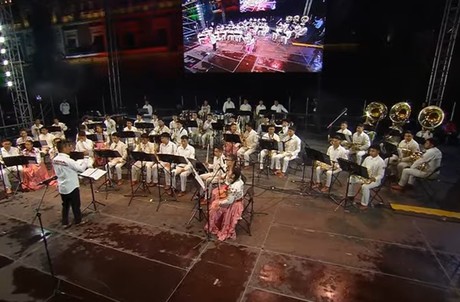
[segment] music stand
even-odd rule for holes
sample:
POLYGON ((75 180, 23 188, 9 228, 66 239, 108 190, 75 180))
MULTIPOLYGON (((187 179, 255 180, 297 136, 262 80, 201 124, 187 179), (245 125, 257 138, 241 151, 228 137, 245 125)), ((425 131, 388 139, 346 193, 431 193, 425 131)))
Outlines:
POLYGON ((89 130, 93 130, 94 131, 97 126, 99 126, 104 129, 105 128, 105 124, 103 123, 91 123, 87 124, 87 126, 89 130))
MULTIPOLYGON (((109 158, 113 158, 122 157, 119 152, 115 150, 105 149, 98 149, 100 150, 95 149, 94 152, 97 156, 105 159, 105 171, 109 172, 109 158)), ((108 194, 108 189, 109 187, 113 187, 113 182, 110 176, 110 173, 107 173, 103 176, 105 176, 105 180, 104 181, 97 189, 98 190, 104 185, 105 185, 106 197, 107 200, 108 194)))
MULTIPOLYGON (((197 195, 197 192, 200 192, 200 187, 204 193, 206 190, 206 185, 195 168, 197 166, 201 165, 205 167, 202 163, 194 159, 189 158, 187 159, 191 166, 192 172, 193 175, 199 186, 197 190, 194 195, 197 195)), ((201 204, 201 196, 198 196, 197 200, 196 198, 196 203, 192 211, 192 214, 186 225, 190 225, 191 221, 195 218, 196 219, 200 222, 202 221, 203 217, 207 220, 209 216, 204 214, 201 204)))
POLYGON ((261 161, 264 162, 264 169, 260 171, 259 170, 258 177, 265 171, 267 178, 269 177, 270 163, 269 159, 272 152, 273 151, 278 151, 279 145, 278 147, 279 142, 275 140, 274 140, 263 139, 259 140, 259 145, 261 150, 268 150, 268 152, 264 158, 261 158, 261 161))
POLYGON ((136 124, 136 128, 140 129, 144 129, 145 132, 146 130, 147 129, 152 129, 154 128, 154 124, 153 123, 145 122, 139 122, 137 123, 136 124))
POLYGON ((22 185, 25 185, 22 180, 18 166, 21 166, 29 164, 37 164, 37 161, 35 157, 29 156, 19 155, 17 156, 13 156, 3 157, 3 160, 6 167, 5 169, 8 169, 8 167, 16 166, 16 174, 15 176, 19 182, 18 183, 13 193, 13 196, 15 196, 20 187, 22 190, 22 185))
POLYGON ((97 140, 97 135, 95 134, 89 134, 85 136, 88 137, 86 138, 92 141, 92 142, 96 142, 97 140))
POLYGON ((170 175, 170 185, 169 183, 170 191, 170 195, 166 189, 164 193, 159 195, 159 203, 157 208, 157 212, 159 210, 162 200, 161 198, 165 193, 172 196, 174 201, 178 201, 173 187, 172 186, 172 165, 174 164, 178 165, 183 164, 189 164, 189 162, 185 157, 181 156, 174 155, 168 154, 160 154, 162 153, 158 154, 159 166, 163 167, 164 173, 169 173, 170 175), (164 162, 169 163, 170 170, 167 172, 164 166, 161 162, 164 162))
POLYGON ((189 120, 185 122, 184 127, 185 128, 198 128, 198 124, 196 120, 189 120))
POLYGON ((125 142, 128 146, 127 139, 134 138, 135 138, 139 135, 136 135, 140 132, 128 131, 124 131, 119 133, 118 134, 121 139, 126 139, 125 142))
POLYGON ((332 135, 338 137, 339 137, 340 141, 344 141, 351 142, 351 136, 346 135, 342 133, 337 132, 332 135))
POLYGON ((149 141, 152 143, 161 144, 161 135, 149 135, 149 141))
POLYGON ((258 116, 259 115, 260 116, 264 116, 264 118, 267 114, 268 112, 269 114, 270 110, 265 109, 259 110, 258 116))
MULTIPOLYGON (((130 198, 128 206, 130 205, 135 196, 147 197, 147 195, 135 195, 136 192, 140 189, 144 192, 148 192, 150 195, 151 193, 146 183, 146 180, 144 176, 145 167, 144 163, 147 162, 157 162, 156 155, 143 152, 134 151, 130 153, 135 161, 135 162, 140 161, 141 165, 140 170, 140 174, 141 180, 135 190, 133 190, 132 184, 133 180, 131 179, 131 198, 130 198)), ((132 174, 131 177, 132 178, 132 174)))
POLYGON ((225 121, 223 120, 218 120, 212 123, 213 131, 223 131, 223 130, 225 126, 225 121))
POLYGON ((50 126, 45 128, 51 133, 56 132, 64 132, 60 126, 50 126))
POLYGON ((232 152, 233 154, 234 145, 238 143, 242 144, 241 143, 240 135, 236 134, 226 134, 228 133, 224 134, 224 141, 226 142, 230 142, 232 145, 232 152))
POLYGON ((315 171, 316 166, 315 163, 317 161, 328 160, 330 163, 330 159, 329 158, 326 154, 327 158, 324 158, 323 153, 315 149, 305 147, 306 154, 308 158, 312 160, 311 171, 310 183, 308 187, 310 191, 306 192, 308 195, 312 195, 311 192, 314 191, 317 193, 316 190, 313 190, 313 183, 314 183, 313 179, 315 171))
POLYGON ((246 121, 248 121, 250 120, 246 118, 249 117, 252 115, 252 111, 239 111, 238 114, 240 116, 244 118, 245 119, 241 119, 245 122, 243 124, 245 125, 246 123, 246 121))
POLYGON ((398 148, 396 145, 389 142, 383 142, 383 148, 381 148, 385 151, 384 154, 383 159, 385 159, 389 157, 394 154, 398 155, 398 148))
POLYGON ((107 172, 103 170, 95 168, 89 168, 79 175, 83 177, 89 179, 92 197, 92 199, 90 203, 83 211, 83 212, 88 209, 92 204, 96 213, 97 211, 97 204, 104 206, 106 205, 98 201, 96 201, 94 192, 93 181, 96 181, 100 179, 100 177, 104 176, 107 172))
POLYGON ((225 114, 230 115, 235 115, 237 110, 235 109, 237 108, 230 108, 226 109, 226 110, 225 114))
POLYGON ((76 161, 79 160, 85 159, 84 158, 84 152, 71 151, 69 155, 69 157, 76 161))
POLYGON ((348 175, 346 189, 345 197, 341 200, 340 200, 338 205, 336 209, 333 211, 337 211, 338 208, 342 206, 345 210, 351 205, 347 205, 348 200, 349 202, 348 196, 350 180, 351 176, 355 175, 356 176, 360 176, 367 179, 369 176, 366 168, 354 162, 340 158, 338 160, 339 165, 343 172, 344 171, 345 171, 349 173, 348 175))
MULTIPOLYGON (((210 172, 209 171, 209 170, 206 166, 206 165, 199 161, 195 159, 191 158, 187 158, 190 163, 198 174, 199 175, 210 172)), ((194 193, 191 198, 191 202, 195 197, 199 196, 199 193, 200 189, 198 188, 194 193)))

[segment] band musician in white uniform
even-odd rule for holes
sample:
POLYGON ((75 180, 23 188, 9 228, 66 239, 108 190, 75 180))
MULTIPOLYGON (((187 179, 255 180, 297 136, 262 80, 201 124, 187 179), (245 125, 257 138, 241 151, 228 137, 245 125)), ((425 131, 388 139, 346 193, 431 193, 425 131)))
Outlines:
POLYGON ((404 132, 404 138, 398 145, 397 151, 398 155, 393 154, 392 156, 387 159, 387 164, 389 168, 392 175, 397 175, 399 179, 400 175, 401 176, 403 169, 410 167, 413 163, 410 155, 413 153, 420 152, 419 144, 413 139, 413 134, 409 131, 404 132))
POLYGON ((285 175, 290 161, 296 158, 300 152, 301 148, 301 141, 299 137, 295 133, 295 128, 290 126, 287 135, 283 140, 284 150, 277 154, 272 157, 271 162, 272 170, 274 165, 276 169, 275 174, 281 177, 285 175), (281 167, 281 161, 283 162, 281 167))
POLYGON ((2 171, 2 176, 5 186, 7 195, 12 193, 11 187, 11 183, 8 177, 12 174, 17 175, 15 174, 19 171, 20 178, 22 178, 23 169, 23 165, 8 167, 4 166, 3 158, 13 156, 19 156, 20 152, 18 148, 12 146, 12 142, 8 139, 3 139, 2 142, 2 147, 0 151, 1 152, 0 163, 2 166, 3 164, 2 171))
MULTIPOLYGON (((186 189, 187 177, 192 173, 192 168, 190 164, 179 164, 172 172, 172 185, 175 190, 176 188, 176 176, 180 177, 181 186, 181 190, 177 196, 180 197, 186 195, 186 189)), ((186 158, 190 158, 195 159, 195 148, 187 143, 190 137, 186 136, 181 137, 181 142, 180 146, 178 146, 176 151, 176 155, 185 157, 186 158)))
POLYGON ((208 192, 211 192, 212 183, 216 183, 221 182, 225 179, 226 175, 226 166, 225 157, 223 153, 223 149, 220 145, 214 148, 214 154, 213 161, 212 165, 207 162, 205 163, 210 171, 211 172, 205 173, 200 175, 201 178, 205 183, 208 188, 208 192))
POLYGON ((362 166, 366 168, 369 176, 368 182, 364 183, 362 179, 355 176, 350 176, 350 181, 348 185, 348 198, 355 198, 355 184, 362 184, 361 189, 362 195, 360 205, 360 209, 366 209, 369 203, 370 195, 370 190, 380 185, 385 173, 385 163, 383 159, 379 156, 380 151, 380 147, 377 145, 369 147, 369 156, 366 157, 362 165, 362 166))
MULTIPOLYGON (((437 169, 441 166, 442 157, 442 153, 437 147, 437 140, 433 138, 430 138, 425 140, 424 147, 426 151, 419 159, 414 162, 410 168, 407 168, 402 171, 402 174, 398 184, 392 186, 391 188, 397 190, 403 190, 409 185, 414 185, 415 181, 415 177, 427 177, 431 174, 437 169)), ((433 177, 438 177, 440 172, 436 172, 438 173, 433 174, 433 177)))
MULTIPOLYGON (((160 162, 161 167, 158 167, 158 164, 153 165, 152 169, 153 171, 153 185, 158 185, 158 170, 163 168, 165 177, 165 185, 164 189, 168 191, 171 187, 171 177, 170 173, 172 168, 169 163, 165 162, 160 162)), ((170 135, 167 133, 161 133, 161 143, 159 149, 159 154, 166 154, 175 155, 177 151, 177 145, 170 140, 170 135)))
POLYGON ((356 162, 361 165, 363 156, 367 154, 367 151, 370 146, 370 140, 369 136, 365 133, 364 132, 364 125, 360 124, 356 127, 356 131, 353 135, 352 138, 352 142, 354 146, 349 150, 349 154, 356 154, 356 162))
MULTIPOLYGON (((132 177, 132 185, 137 184, 138 175, 141 170, 142 164, 146 170, 146 179, 147 185, 151 184, 153 162, 150 161, 146 162, 136 161, 131 169, 132 177)), ((155 145, 149 141, 149 136, 145 133, 141 135, 140 143, 136 147, 134 151, 139 152, 143 152, 149 154, 155 154, 155 145)))
POLYGON ((339 144, 341 143, 339 136, 336 137, 332 137, 331 144, 327 150, 327 154, 329 157, 333 166, 326 170, 319 165, 316 167, 315 180, 313 187, 319 187, 321 184, 321 174, 324 170, 326 173, 326 181, 325 186, 320 191, 324 193, 329 192, 332 181, 332 175, 339 173, 341 169, 338 163, 338 158, 347 159, 347 150, 339 144))
POLYGON ((202 128, 203 134, 202 132, 201 140, 203 148, 206 148, 207 144, 208 143, 209 143, 211 148, 213 148, 214 144, 214 140, 213 121, 214 123, 212 114, 208 114, 206 119, 203 124, 202 128))
MULTIPOLYGON (((276 129, 274 125, 270 125, 268 128, 268 133, 266 133, 262 136, 261 140, 265 140, 276 141, 278 146, 279 146, 280 139, 278 135, 275 132, 276 129)), ((271 150, 263 149, 262 151, 261 149, 259 156, 260 170, 263 170, 264 166, 264 158, 270 154, 270 158, 277 154, 277 150, 271 150)))
POLYGON ((237 154, 238 157, 244 159, 244 165, 245 167, 249 166, 250 155, 256 151, 258 141, 258 137, 257 133, 253 128, 252 124, 250 123, 249 123, 245 126, 246 130, 244 134, 243 132, 243 146, 238 149, 237 154))
POLYGON ((92 168, 94 164, 94 142, 89 139, 88 139, 85 131, 80 131, 78 134, 78 140, 75 146, 75 151, 80 152, 82 152, 85 157, 87 157, 87 163, 88 167, 92 168))
POLYGON ((110 158, 109 159, 108 164, 108 168, 109 178, 112 179, 112 168, 116 167, 115 168, 117 175, 117 184, 121 186, 123 182, 122 177, 122 168, 126 163, 126 162, 128 155, 127 151, 128 147, 127 145, 120 140, 119 135, 120 134, 116 133, 116 132, 112 134, 112 143, 110 146, 110 150, 118 151, 118 152, 121 156, 122 157, 110 158))

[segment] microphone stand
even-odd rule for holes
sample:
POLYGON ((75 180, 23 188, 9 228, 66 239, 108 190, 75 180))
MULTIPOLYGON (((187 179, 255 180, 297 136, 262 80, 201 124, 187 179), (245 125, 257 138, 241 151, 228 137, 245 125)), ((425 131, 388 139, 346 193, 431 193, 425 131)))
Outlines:
POLYGON ((325 128, 329 130, 337 120, 338 120, 347 113, 348 109, 349 108, 344 108, 344 109, 329 125, 325 128))
POLYGON ((47 191, 49 187, 50 183, 54 178, 50 178, 42 183, 46 186, 45 188, 40 201, 35 211, 36 213, 34 218, 32 222, 33 225, 36 219, 38 219, 41 234, 40 234, 44 244, 46 256, 49 268, 49 272, 56 283, 51 299, 59 296, 63 296, 73 298, 80 301, 84 300, 80 297, 71 295, 64 292, 60 290, 61 279, 57 278, 55 274, 48 246, 47 235, 49 235, 49 232, 45 233, 45 231, 42 220, 41 215, 40 209, 47 191))

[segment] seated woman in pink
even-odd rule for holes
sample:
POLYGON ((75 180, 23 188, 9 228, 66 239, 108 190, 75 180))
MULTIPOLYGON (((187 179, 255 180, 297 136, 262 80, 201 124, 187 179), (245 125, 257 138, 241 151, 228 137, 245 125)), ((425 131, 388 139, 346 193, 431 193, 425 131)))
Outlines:
MULTIPOLYGON (((36 190, 40 189, 43 186, 38 184, 50 177, 47 170, 45 165, 41 158, 40 150, 33 147, 33 142, 29 140, 25 142, 25 148, 22 152, 24 156, 34 157, 38 163, 31 163, 24 165, 23 170, 23 183, 22 185, 23 189, 36 190)), ((58 182, 53 181, 49 184, 55 186, 58 182)))
POLYGON ((234 239, 236 238, 236 231, 235 229, 238 222, 241 217, 244 207, 242 200, 243 200, 244 190, 244 183, 242 179, 241 170, 238 168, 234 168, 229 176, 227 185, 221 186, 219 194, 213 194, 214 198, 210 206, 209 213, 209 223, 204 227, 207 231, 217 236, 218 240, 224 241, 229 238, 234 239))

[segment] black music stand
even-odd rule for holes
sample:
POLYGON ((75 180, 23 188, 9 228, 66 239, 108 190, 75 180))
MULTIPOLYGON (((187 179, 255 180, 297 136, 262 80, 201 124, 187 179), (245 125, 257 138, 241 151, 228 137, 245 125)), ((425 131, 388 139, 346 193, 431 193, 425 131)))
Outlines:
MULTIPOLYGON (((126 139, 135 138, 138 136, 135 134, 139 132, 129 131, 124 131, 119 133, 118 134, 121 139, 126 139)), ((129 145, 126 140, 125 142, 129 147, 129 145)))
MULTIPOLYGON (((314 182, 313 179, 315 171, 315 166, 316 168, 315 162, 318 161, 327 160, 323 157, 323 153, 315 149, 305 147, 305 151, 307 156, 307 158, 311 159, 312 163, 311 167, 311 175, 310 179, 309 186, 305 186, 304 189, 309 188, 309 191, 304 193, 307 193, 307 195, 313 195, 312 192, 313 190, 315 193, 320 193, 315 190, 312 188, 314 182)), ((304 172, 303 175, 302 179, 304 179, 304 172)), ((330 158, 329 161, 330 163, 330 158)))
POLYGON ((97 140, 97 135, 95 134, 89 134, 86 136, 87 138, 88 139, 95 143, 97 140))
POLYGON ((147 132, 146 130, 149 129, 154 129, 154 124, 149 122, 138 122, 140 123, 136 123, 136 128, 141 129, 142 129, 147 132))
POLYGON ((85 178, 89 179, 92 197, 92 199, 90 203, 82 212, 83 212, 92 206, 94 207, 94 212, 97 212, 97 204, 104 206, 105 206, 105 204, 98 201, 95 198, 93 183, 95 181, 99 180, 102 176, 106 174, 107 172, 103 170, 95 168, 89 168, 79 175, 85 178))
MULTIPOLYGON (((173 164, 179 165, 180 164, 185 164, 187 165, 189 163, 184 156, 180 156, 168 154, 157 154, 158 156, 159 164, 163 169, 165 174, 166 173, 170 173, 170 185, 169 183, 170 190, 169 188, 170 192, 169 194, 165 189, 164 193, 159 195, 159 203, 157 208, 157 212, 159 209, 162 201, 161 197, 166 193, 174 198, 175 199, 172 200, 177 201, 177 199, 174 188, 172 186, 172 177, 173 164), (160 163, 163 162, 169 163, 170 168, 169 172, 166 171, 165 167, 160 163)), ((166 199, 163 201, 167 201, 166 199)))
POLYGON ((50 126, 45 128, 48 129, 49 133, 60 132, 64 132, 60 126, 50 126))
MULTIPOLYGON (((36 148, 41 149, 42 147, 42 143, 41 145, 40 141, 33 141, 32 144, 33 142, 33 147, 36 148)), ((25 148, 25 143, 20 143, 18 147, 22 150, 25 148)))
POLYGON ((393 154, 398 155, 398 149, 397 145, 393 144, 389 142, 383 142, 383 148, 382 148, 385 152, 383 154, 382 158, 385 159, 392 156, 393 154))
POLYGON ((155 143, 159 145, 161 144, 161 135, 149 135, 149 140, 151 143, 155 143))
MULTIPOLYGON (((245 118, 244 121, 245 121, 243 126, 247 125, 246 124, 246 117, 248 117, 252 116, 252 111, 238 111, 237 115, 245 118)), ((250 119, 249 120, 250 122, 250 119)))
POLYGON ((340 141, 346 141, 350 142, 352 141, 352 137, 350 136, 344 135, 346 134, 336 132, 336 133, 333 134, 333 136, 339 137, 340 141))
MULTIPOLYGON (((197 173, 199 175, 210 172, 209 171, 209 170, 204 163, 201 162, 195 159, 189 158, 188 159, 189 161, 192 165, 194 169, 197 173)), ((200 199, 199 192, 200 192, 200 188, 198 188, 194 193, 191 198, 191 201, 198 197, 198 199, 200 199)))
POLYGON ((259 115, 260 116, 264 116, 264 118, 267 114, 268 113, 269 115, 270 110, 265 109, 259 110, 258 116, 259 115))
MULTIPOLYGON (((200 191, 200 187, 204 193, 207 189, 205 183, 201 178, 198 171, 196 169, 197 165, 198 166, 202 168, 205 167, 202 163, 194 159, 188 159, 192 166, 192 173, 199 186, 197 190, 194 194, 194 196, 197 196, 195 205, 192 211, 192 214, 186 225, 190 225, 190 224, 193 219, 197 219, 200 223, 202 221, 203 217, 207 220, 208 215, 205 215, 201 204, 201 194, 196 193, 200 191)), ((192 199, 193 201, 193 196, 192 199)))
POLYGON ((270 172, 270 161, 271 155, 270 155, 272 151, 278 151, 279 147, 279 142, 275 140, 272 140, 263 139, 259 140, 259 145, 261 150, 268 150, 268 152, 264 158, 261 158, 261 160, 264 164, 264 169, 259 171, 258 176, 259 177, 264 171, 268 179, 270 172))
POLYGON ((17 178, 18 182, 18 183, 13 193, 13 196, 15 196, 20 187, 22 191, 22 185, 25 185, 22 180, 19 169, 18 167, 21 166, 29 164, 37 164, 37 161, 35 157, 30 156, 18 155, 20 156, 15 156, 3 157, 3 160, 7 170, 8 167, 16 166, 16 173, 15 177, 17 178))
POLYGON ((141 180, 135 190, 133 190, 132 181, 133 183, 132 174, 131 177, 131 197, 128 206, 130 205, 135 196, 147 197, 147 195, 135 195, 140 188, 143 192, 149 192, 147 193, 151 194, 150 190, 147 186, 145 176, 144 178, 145 167, 144 163, 147 162, 157 162, 156 155, 142 152, 133 151, 131 154, 135 162, 140 161, 141 165, 140 170, 140 174, 141 180))
POLYGON ((218 120, 212 123, 213 131, 223 131, 225 126, 225 121, 223 120, 218 120))
POLYGON ((94 131, 97 126, 99 126, 104 129, 105 128, 105 124, 102 122, 100 123, 91 123, 87 124, 88 129, 92 130, 94 131))
POLYGON ((184 128, 198 128, 198 124, 196 120, 187 120, 189 121, 185 121, 184 128))
POLYGON ((230 142, 232 145, 232 154, 233 152, 233 148, 235 144, 240 143, 240 144, 242 143, 240 137, 240 135, 236 134, 229 134, 225 133, 224 136, 224 141, 226 142, 230 142))
POLYGON ((225 114, 228 115, 235 115, 237 111, 236 108, 227 108, 225 114))
POLYGON ((369 178, 368 172, 366 168, 354 162, 340 158, 339 157, 338 162, 342 171, 344 171, 349 173, 348 175, 346 187, 346 192, 344 198, 342 198, 339 202, 337 208, 333 211, 335 211, 342 206, 346 211, 348 207, 352 206, 352 202, 351 204, 346 204, 350 201, 348 196, 350 180, 351 176, 360 176, 364 178, 369 178))
POLYGON ((84 158, 84 152, 71 151, 69 155, 69 157, 76 161, 79 160, 85 159, 84 158))
POLYGON ((113 188, 113 182, 110 176, 109 169, 109 158, 113 158, 122 157, 118 151, 109 149, 101 149, 99 150, 95 149, 94 152, 97 156, 105 159, 105 169, 108 173, 105 174, 105 179, 103 183, 96 189, 100 190, 101 187, 105 185, 106 198, 107 200, 108 194, 108 187, 113 188))

